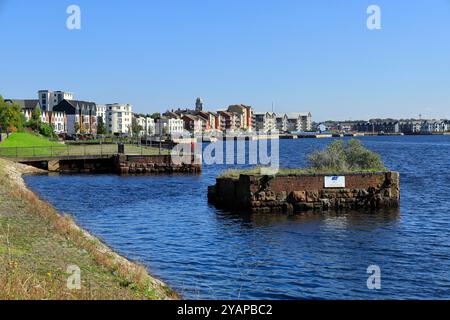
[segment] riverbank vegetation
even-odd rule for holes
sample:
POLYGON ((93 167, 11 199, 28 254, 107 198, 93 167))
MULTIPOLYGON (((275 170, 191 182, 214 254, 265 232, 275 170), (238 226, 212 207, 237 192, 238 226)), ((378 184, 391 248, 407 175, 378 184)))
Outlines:
POLYGON ((4 101, 3 97, 0 94, 0 132, 8 133, 19 131, 23 129, 25 122, 25 118, 21 112, 21 107, 15 104, 10 104, 4 101))
MULTIPOLYGON (((275 175, 289 175, 312 174, 331 174, 336 175, 340 174, 357 173, 383 172, 387 170, 379 154, 367 149, 359 140, 353 139, 345 143, 343 140, 337 140, 329 144, 326 149, 313 152, 307 157, 309 166, 305 168, 291 169, 279 169, 275 175)), ((237 179, 241 174, 254 175, 264 174, 269 169, 262 167, 256 167, 248 169, 229 169, 222 173, 218 178, 233 178, 237 179)))
POLYGON ((176 294, 161 282, 149 276, 144 267, 130 262, 119 256, 93 237, 78 227, 70 217, 60 215, 49 205, 27 189, 21 177, 22 173, 38 173, 37 169, 0 159, 0 299, 170 299, 177 298, 176 294), (70 290, 66 284, 69 278, 68 267, 74 265, 80 268, 81 290, 70 290))
POLYGON ((54 128, 50 125, 42 122, 41 114, 42 116, 41 110, 37 105, 31 113, 31 118, 27 121, 24 114, 23 114, 20 106, 14 103, 6 102, 0 94, 0 132, 6 133, 9 136, 11 133, 20 132, 27 130, 38 133, 44 136, 51 138, 55 138, 54 128))

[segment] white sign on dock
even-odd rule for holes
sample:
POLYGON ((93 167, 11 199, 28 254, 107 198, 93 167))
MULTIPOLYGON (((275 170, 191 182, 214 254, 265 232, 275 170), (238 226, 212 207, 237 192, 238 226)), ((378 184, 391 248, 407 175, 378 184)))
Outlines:
POLYGON ((345 188, 346 186, 346 181, 345 176, 331 176, 329 177, 325 177, 325 188, 345 188))

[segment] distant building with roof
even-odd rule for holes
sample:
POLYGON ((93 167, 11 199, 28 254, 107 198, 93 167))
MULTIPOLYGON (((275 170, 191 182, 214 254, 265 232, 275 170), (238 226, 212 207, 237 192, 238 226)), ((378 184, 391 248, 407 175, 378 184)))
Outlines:
POLYGON ((64 100, 74 100, 74 94, 69 92, 62 91, 40 90, 38 92, 38 99, 40 103, 40 105, 43 111, 53 111, 53 107, 57 105, 64 100))
POLYGON ((235 105, 230 105, 227 110, 229 112, 237 114, 240 119, 240 124, 237 129, 245 130, 248 131, 252 131, 253 127, 253 108, 250 106, 242 104, 237 104, 235 105))
POLYGON ((253 116, 254 120, 254 129, 258 132, 269 132, 277 130, 277 117, 275 113, 271 112, 255 112, 253 116))
POLYGON ((80 133, 93 134, 97 134, 97 115, 96 104, 92 102, 73 100, 62 100, 61 102, 52 108, 53 112, 64 112, 66 116, 67 122, 67 128, 66 132, 71 135, 80 133), (76 130, 76 126, 77 124, 80 130, 76 130))

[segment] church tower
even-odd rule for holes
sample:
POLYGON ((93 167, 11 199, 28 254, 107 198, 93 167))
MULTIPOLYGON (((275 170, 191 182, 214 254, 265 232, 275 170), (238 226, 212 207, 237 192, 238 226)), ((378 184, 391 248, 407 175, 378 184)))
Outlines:
POLYGON ((203 99, 199 97, 198 99, 197 97, 196 104, 196 111, 203 111, 203 99))

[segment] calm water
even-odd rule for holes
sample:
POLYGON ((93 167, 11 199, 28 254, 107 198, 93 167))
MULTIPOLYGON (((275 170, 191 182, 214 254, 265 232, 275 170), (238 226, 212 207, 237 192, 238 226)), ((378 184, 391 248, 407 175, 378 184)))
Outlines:
MULTIPOLYGON (((224 166, 205 166, 202 176, 127 177, 111 176, 34 176, 25 178, 29 186, 61 211, 72 214, 79 224, 100 238, 122 255, 145 264, 151 272, 176 289, 185 298, 228 299, 323 299, 450 298, 450 137, 424 137, 371 137, 362 138, 366 146, 380 153, 388 167, 401 173, 402 198, 400 212, 384 212, 376 215, 360 213, 341 215, 329 214, 288 217, 278 215, 241 217, 215 209, 207 203, 207 186, 213 184, 216 175, 223 170, 224 166), (381 266, 382 289, 377 291, 367 290, 367 268, 370 264, 381 266)), ((281 163, 285 168, 305 165, 305 154, 328 143, 328 139, 281 140, 281 163)))

